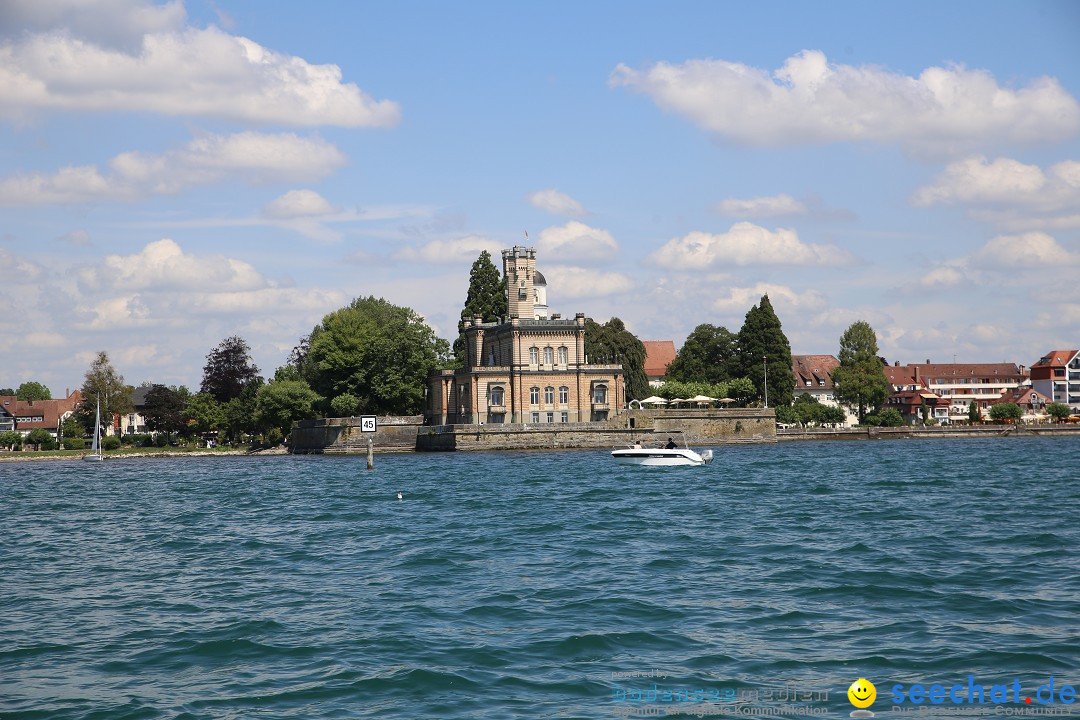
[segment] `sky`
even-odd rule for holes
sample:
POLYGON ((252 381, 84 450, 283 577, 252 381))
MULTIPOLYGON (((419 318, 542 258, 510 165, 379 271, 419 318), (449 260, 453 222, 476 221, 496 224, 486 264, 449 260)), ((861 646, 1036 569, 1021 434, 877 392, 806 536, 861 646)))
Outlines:
POLYGON ((840 334, 856 319, 870 322, 888 362, 1034 362, 1051 349, 1080 346, 1080 2, 542 2, 274 2, 259 0, 4 0, 0 19, 0 388, 40 380, 57 395, 79 386, 96 353, 105 350, 126 381, 199 386, 207 354, 227 336, 241 335, 267 377, 324 315, 369 294, 415 309, 440 336, 452 341, 476 256, 518 245, 535 246, 553 312, 622 319, 640 339, 682 341, 701 322, 738 330, 751 306, 767 292, 796 354, 837 354, 840 334))

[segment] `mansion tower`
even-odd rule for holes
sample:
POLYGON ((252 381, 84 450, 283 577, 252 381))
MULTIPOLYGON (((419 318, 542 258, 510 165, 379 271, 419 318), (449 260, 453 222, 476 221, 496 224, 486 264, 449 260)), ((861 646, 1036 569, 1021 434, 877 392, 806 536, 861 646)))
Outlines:
POLYGON ((428 424, 566 423, 605 420, 626 405, 622 365, 588 365, 584 350, 585 314, 579 312, 574 319, 562 319, 557 313, 548 317, 546 278, 536 270, 535 249, 516 246, 502 253, 509 317, 500 322, 485 323, 477 315, 463 329, 466 342, 466 367, 462 370, 436 370, 429 378, 426 418, 428 424))

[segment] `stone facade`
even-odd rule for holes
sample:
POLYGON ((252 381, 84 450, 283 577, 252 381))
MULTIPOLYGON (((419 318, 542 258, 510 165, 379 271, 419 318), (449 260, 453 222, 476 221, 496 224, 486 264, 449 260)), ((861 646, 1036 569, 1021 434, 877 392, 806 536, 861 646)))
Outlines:
POLYGON ((466 342, 466 368, 434 372, 429 379, 426 418, 429 425, 476 424, 560 424, 601 421, 614 417, 626 404, 623 371, 620 365, 588 365, 584 349, 585 314, 579 313, 572 319, 536 317, 537 294, 533 283, 538 279, 533 248, 515 247, 502 253, 510 316, 507 322, 485 323, 477 316, 463 330, 466 342))

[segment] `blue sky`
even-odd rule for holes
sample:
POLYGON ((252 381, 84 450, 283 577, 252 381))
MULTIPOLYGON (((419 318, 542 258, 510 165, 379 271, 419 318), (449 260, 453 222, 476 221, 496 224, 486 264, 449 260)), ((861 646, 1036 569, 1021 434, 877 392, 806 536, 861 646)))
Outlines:
POLYGON ((704 321, 737 330, 750 306, 768 291, 796 354, 835 354, 841 332, 858 318, 871 322, 888 360, 1032 363, 1049 349, 1080 345, 1080 3, 1070 2, 992 3, 338 3, 13 0, 0 9, 0 327, 7 339, 0 387, 39 379, 57 394, 79 385, 96 351, 106 350, 128 382, 199 385, 206 354, 226 336, 242 335, 267 376, 325 313, 369 293, 417 309, 442 336, 452 340, 471 264, 481 250, 534 244, 553 311, 622 318, 641 338, 682 340, 704 321))

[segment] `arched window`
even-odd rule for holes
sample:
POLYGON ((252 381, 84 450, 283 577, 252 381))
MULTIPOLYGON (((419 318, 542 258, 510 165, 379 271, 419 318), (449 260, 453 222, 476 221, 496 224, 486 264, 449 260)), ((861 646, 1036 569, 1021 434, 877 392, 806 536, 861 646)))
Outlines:
POLYGON ((504 406, 504 388, 497 386, 491 389, 489 397, 489 406, 504 406))
POLYGON ((544 362, 547 366, 553 364, 553 349, 550 347, 544 347, 544 362))
POLYGON ((531 387, 530 390, 530 404, 536 406, 534 405, 539 405, 540 391, 540 387, 531 387))
POLYGON ((538 365, 539 361, 539 353, 538 348, 532 346, 529 350, 530 365, 538 365))
POLYGON ((559 403, 564 406, 568 404, 569 390, 568 386, 561 386, 559 389, 559 403))
POLYGON ((593 404, 606 404, 607 400, 607 390, 606 385, 596 385, 593 389, 593 404))
POLYGON ((553 386, 549 386, 544 388, 544 398, 545 404, 549 405, 553 405, 555 396, 555 390, 553 386))
POLYGON ((558 363, 561 365, 566 365, 568 361, 567 358, 568 355, 567 348, 564 346, 558 348, 558 363))

